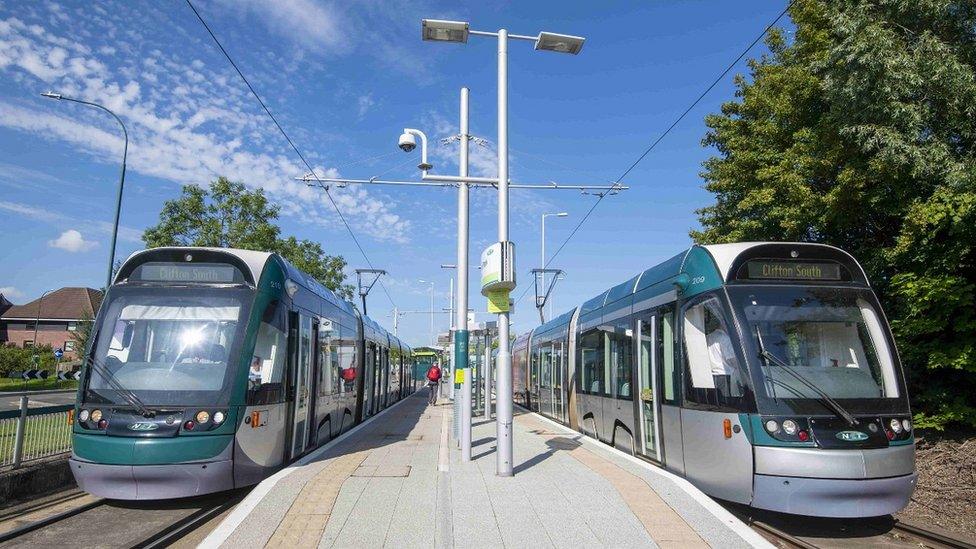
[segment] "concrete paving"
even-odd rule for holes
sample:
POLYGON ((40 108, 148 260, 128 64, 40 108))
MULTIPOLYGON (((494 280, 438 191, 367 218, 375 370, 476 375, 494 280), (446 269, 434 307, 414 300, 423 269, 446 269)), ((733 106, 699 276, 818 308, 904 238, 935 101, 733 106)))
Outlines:
POLYGON ((473 430, 473 460, 462 463, 455 441, 449 440, 451 402, 428 408, 423 390, 306 459, 265 481, 200 545, 204 547, 582 547, 733 547, 768 546, 762 538, 680 479, 533 414, 518 414, 514 427, 515 475, 510 478, 495 477, 494 422, 476 421, 473 430))

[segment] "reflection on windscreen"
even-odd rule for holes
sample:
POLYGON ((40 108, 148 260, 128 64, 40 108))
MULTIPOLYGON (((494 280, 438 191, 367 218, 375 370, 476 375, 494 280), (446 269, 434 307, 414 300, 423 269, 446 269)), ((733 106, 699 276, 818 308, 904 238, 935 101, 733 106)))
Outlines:
MULTIPOLYGON (((786 289, 750 294, 743 306, 751 335, 760 346, 787 364, 833 398, 882 398, 898 396, 895 368, 880 319, 872 305, 851 291, 831 289, 786 289)), ((821 398, 816 392, 805 386, 773 361, 762 361, 766 393, 772 398, 821 398)))
MULTIPOLYGON (((127 389, 143 395, 151 394, 146 403, 176 403, 189 392, 221 391, 228 368, 228 352, 237 329, 241 303, 232 298, 196 297, 173 298, 175 297, 124 296, 114 299, 101 329, 94 359, 101 362, 114 379, 127 389)), ((94 372, 89 387, 90 391, 110 390, 112 385, 98 372, 94 372)))

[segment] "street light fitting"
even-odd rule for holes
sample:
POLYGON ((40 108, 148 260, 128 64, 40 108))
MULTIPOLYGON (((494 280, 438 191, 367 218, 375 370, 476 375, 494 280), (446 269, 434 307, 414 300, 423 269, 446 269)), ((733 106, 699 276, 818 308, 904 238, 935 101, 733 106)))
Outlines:
POLYGON ((566 212, 561 212, 556 214, 557 217, 567 217, 568 215, 568 213, 566 212))
POLYGON ((546 32, 540 32, 534 46, 536 50, 551 51, 561 53, 566 53, 575 55, 579 54, 584 44, 585 38, 583 37, 546 32))
POLYGON ((437 41, 463 43, 467 42, 469 34, 469 23, 458 21, 427 19, 422 19, 422 39, 426 41, 437 41))
POLYGON ((456 264, 441 264, 440 267, 444 269, 456 269, 456 264))
POLYGON ((48 98, 60 100, 62 99, 62 95, 58 93, 52 92, 44 92, 39 95, 41 95, 48 98))

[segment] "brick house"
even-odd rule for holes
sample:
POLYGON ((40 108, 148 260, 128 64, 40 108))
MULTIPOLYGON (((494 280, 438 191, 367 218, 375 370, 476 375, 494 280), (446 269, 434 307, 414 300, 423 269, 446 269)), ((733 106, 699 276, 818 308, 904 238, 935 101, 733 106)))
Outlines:
POLYGON ((0 345, 14 345, 20 347, 31 347, 36 343, 40 345, 50 345, 53 349, 62 348, 65 353, 64 361, 73 360, 82 350, 73 335, 81 323, 93 319, 100 305, 102 298, 102 292, 91 288, 65 287, 23 305, 13 305, 0 295, 0 345), (35 319, 39 319, 36 332, 37 341, 35 343, 35 319))

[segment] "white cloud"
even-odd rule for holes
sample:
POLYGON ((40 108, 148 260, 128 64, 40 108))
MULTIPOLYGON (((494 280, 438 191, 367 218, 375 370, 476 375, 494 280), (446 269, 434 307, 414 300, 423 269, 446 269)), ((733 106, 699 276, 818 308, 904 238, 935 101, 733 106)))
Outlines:
MULTIPOLYGON (((0 210, 24 216, 37 221, 54 224, 61 227, 66 226, 80 227, 85 230, 111 235, 115 225, 106 221, 93 220, 89 217, 83 218, 68 217, 45 208, 38 207, 16 202, 0 200, 0 210)), ((133 228, 120 225, 118 229, 119 240, 136 243, 141 243, 142 231, 133 228)))
POLYGON ((2 295, 9 300, 19 299, 24 297, 24 293, 12 286, 6 286, 4 287, 0 287, 0 295, 2 295))
POLYGON ((325 48, 329 50, 344 49, 348 43, 348 33, 341 32, 341 17, 332 6, 327 6, 313 0, 278 0, 271 2, 260 0, 223 0, 224 7, 241 9, 254 15, 270 29, 281 37, 310 48, 325 48))
POLYGON ((357 99, 358 109, 358 114, 360 118, 364 116, 375 103, 374 99, 372 98, 372 94, 368 94, 361 96, 357 99))
MULTIPOLYGON (((33 26, 14 18, 0 20, 0 76, 12 75, 30 89, 51 87, 68 96, 98 98, 125 120, 130 136, 128 169, 179 184, 205 184, 220 174, 254 188, 262 188, 287 216, 338 231, 345 231, 325 194, 292 179, 306 171, 221 57, 214 57, 218 70, 210 70, 199 59, 164 53, 165 43, 162 38, 157 48, 151 37, 131 38, 116 44, 138 44, 141 50, 127 55, 115 55, 93 43, 92 48, 72 40, 94 27, 107 36, 128 30, 124 22, 74 20, 75 27, 53 27, 39 33, 32 31, 33 26)), ((62 141, 103 162, 116 164, 123 144, 116 124, 102 113, 74 105, 39 99, 35 102, 0 101, 0 126, 62 141)), ((354 230, 380 241, 405 242, 411 223, 390 210, 396 204, 383 195, 363 190, 333 190, 333 198, 354 230)), ((299 18, 305 30, 333 28, 308 22, 329 16, 303 0, 290 0, 284 8, 292 14, 309 8, 310 17, 299 18)), ((250 2, 247 9, 264 9, 264 3, 250 2)), ((330 171, 322 166, 316 166, 320 174, 330 171)), ((276 113, 287 126, 287 115, 276 113)))
POLYGON ((48 242, 49 246, 55 248, 63 250, 72 253, 84 252, 93 249, 98 246, 98 242, 89 241, 85 240, 80 232, 73 229, 66 230, 56 239, 48 242))

